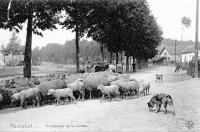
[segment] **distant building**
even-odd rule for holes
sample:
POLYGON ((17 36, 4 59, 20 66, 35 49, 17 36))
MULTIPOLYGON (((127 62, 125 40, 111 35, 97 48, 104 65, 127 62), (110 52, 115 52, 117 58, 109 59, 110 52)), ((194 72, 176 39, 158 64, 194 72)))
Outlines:
MULTIPOLYGON (((194 54, 195 52, 195 47, 193 46, 190 46, 186 47, 182 52, 181 58, 182 56, 182 62, 188 62, 192 60, 192 58, 196 55, 194 54)), ((199 55, 200 57, 200 53, 199 51, 199 55)))
POLYGON ((175 47, 159 47, 158 49, 158 53, 157 58, 160 58, 161 60, 161 58, 165 60, 166 61, 170 62, 174 62, 175 60, 176 57, 176 61, 177 60, 181 61, 181 52, 180 48, 177 48, 175 53, 175 47))

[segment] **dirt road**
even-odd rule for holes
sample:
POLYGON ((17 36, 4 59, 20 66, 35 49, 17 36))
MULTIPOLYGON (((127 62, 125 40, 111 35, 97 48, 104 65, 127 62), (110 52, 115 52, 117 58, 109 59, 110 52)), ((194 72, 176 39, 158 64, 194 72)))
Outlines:
POLYGON ((151 81, 150 95, 146 96, 142 96, 138 98, 114 101, 106 101, 100 102, 100 100, 90 100, 79 102, 76 104, 69 104, 56 106, 54 105, 50 105, 37 108, 29 108, 25 110, 18 108, 2 110, 0 112, 0 131, 92 131, 124 131, 139 132, 137 131, 146 132, 155 132, 153 131, 162 132, 168 131, 171 132, 196 131, 200 131, 200 79, 192 79, 187 76, 182 72, 178 73, 174 73, 174 67, 161 67, 157 67, 144 70, 130 75, 136 78, 141 78, 146 79, 151 81), (152 94, 158 93, 162 92, 170 94, 174 100, 174 103, 176 111, 176 116, 174 116, 170 113, 164 115, 163 112, 157 113, 153 112, 149 112, 146 104, 152 96, 152 94), (164 73, 164 82, 162 83, 155 82, 155 73, 164 73))

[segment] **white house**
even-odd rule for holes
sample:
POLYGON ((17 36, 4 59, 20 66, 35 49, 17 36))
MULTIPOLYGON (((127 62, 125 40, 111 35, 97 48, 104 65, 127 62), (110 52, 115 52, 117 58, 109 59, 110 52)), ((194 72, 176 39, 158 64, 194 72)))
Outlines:
MULTIPOLYGON (((195 53, 195 47, 193 46, 190 46, 186 47, 183 51, 181 56, 182 58, 182 62, 187 62, 191 61, 194 56, 195 56, 194 51, 195 53)), ((200 50, 198 53, 199 55, 197 56, 200 56, 200 50)))
POLYGON ((176 54, 175 52, 175 48, 173 47, 163 47, 159 49, 159 51, 158 56, 166 58, 167 61, 175 61, 175 57, 177 61, 178 59, 180 62, 181 58, 181 53, 180 49, 177 48, 176 50, 176 54))

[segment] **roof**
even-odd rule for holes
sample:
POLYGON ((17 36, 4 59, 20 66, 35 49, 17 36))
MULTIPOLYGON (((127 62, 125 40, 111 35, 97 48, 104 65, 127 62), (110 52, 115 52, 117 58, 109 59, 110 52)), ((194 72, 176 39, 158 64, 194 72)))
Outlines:
POLYGON ((182 52, 182 54, 189 53, 191 53, 195 51, 195 47, 193 46, 189 46, 185 48, 182 52))
POLYGON ((158 61, 162 59, 166 59, 166 57, 160 56, 156 56, 152 58, 152 61, 155 61, 153 62, 158 61))
POLYGON ((162 52, 167 48, 163 47, 159 47, 161 48, 157 50, 160 52, 158 53, 159 55, 163 53, 162 52))

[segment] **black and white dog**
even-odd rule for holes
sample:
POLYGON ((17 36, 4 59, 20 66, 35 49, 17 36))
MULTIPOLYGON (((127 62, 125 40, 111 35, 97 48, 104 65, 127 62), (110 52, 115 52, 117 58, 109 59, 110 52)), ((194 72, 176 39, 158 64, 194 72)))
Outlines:
POLYGON ((157 112, 160 112, 161 105, 163 104, 165 109, 165 115, 167 112, 167 105, 168 105, 173 108, 173 115, 175 115, 175 110, 173 104, 173 100, 171 96, 167 94, 163 93, 159 93, 161 94, 155 94, 150 100, 147 104, 150 111, 152 111, 152 109, 154 106, 154 104, 156 104, 157 110, 157 112))

